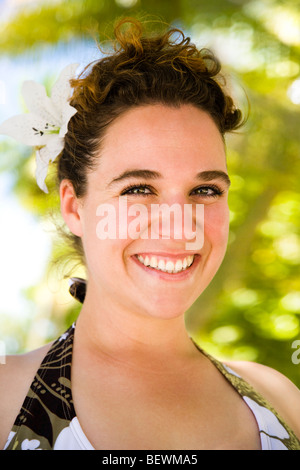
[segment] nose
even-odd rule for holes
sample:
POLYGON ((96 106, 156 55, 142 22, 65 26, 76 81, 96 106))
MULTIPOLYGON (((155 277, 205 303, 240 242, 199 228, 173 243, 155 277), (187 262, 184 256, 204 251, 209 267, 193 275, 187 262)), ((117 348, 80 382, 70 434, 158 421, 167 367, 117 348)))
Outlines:
POLYGON ((182 240, 186 244, 185 249, 198 250, 202 248, 204 240, 204 204, 193 204, 189 203, 184 199, 180 197, 174 198, 174 197, 159 204, 151 204, 151 211, 150 227, 151 231, 151 238, 156 239, 165 239, 182 240))

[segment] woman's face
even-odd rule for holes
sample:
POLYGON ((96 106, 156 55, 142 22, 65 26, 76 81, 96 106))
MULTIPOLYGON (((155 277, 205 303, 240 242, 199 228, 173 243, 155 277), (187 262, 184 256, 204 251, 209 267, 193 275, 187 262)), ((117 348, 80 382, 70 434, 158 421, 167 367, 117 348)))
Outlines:
MULTIPOLYGON (((189 104, 176 108, 159 105, 148 105, 131 109, 119 117, 109 126, 99 151, 99 163, 96 169, 88 175, 88 188, 86 196, 80 202, 79 215, 80 233, 85 253, 89 281, 88 294, 94 291, 102 300, 139 314, 163 318, 172 318, 185 312, 208 285, 218 269, 226 251, 229 215, 227 200, 229 181, 227 174, 224 145, 222 138, 213 120, 204 112, 189 104), (175 217, 170 219, 170 228, 168 237, 153 215, 154 204, 170 208, 174 203, 183 215, 186 207, 193 207, 192 225, 188 233, 184 218, 174 223, 175 217), (187 250, 188 234, 196 225, 196 204, 204 206, 204 241, 187 250), (114 219, 118 226, 121 211, 122 229, 121 237, 118 230, 114 231, 112 224, 114 219), (139 226, 136 222, 138 215, 131 212, 131 206, 141 207, 139 226), (130 224, 137 229, 134 237, 126 224, 130 224), (107 239, 102 239, 105 231, 110 234, 107 239), (182 237, 178 238, 178 231, 181 227, 182 237)), ((198 224, 202 224, 202 212, 198 211, 198 224)))

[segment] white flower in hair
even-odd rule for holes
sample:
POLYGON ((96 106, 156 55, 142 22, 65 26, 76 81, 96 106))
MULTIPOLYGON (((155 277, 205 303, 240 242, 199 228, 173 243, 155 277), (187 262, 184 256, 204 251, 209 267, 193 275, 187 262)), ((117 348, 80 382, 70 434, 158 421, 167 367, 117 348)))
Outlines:
POLYGON ((71 96, 71 90, 70 79, 74 77, 78 64, 71 64, 63 69, 58 79, 52 88, 51 97, 48 97, 44 86, 33 81, 25 81, 22 86, 22 94, 29 113, 15 116, 8 119, 0 125, 0 134, 8 135, 23 144, 36 147, 36 177, 38 185, 44 192, 49 193, 45 181, 50 161, 54 161, 64 147, 64 137, 67 132, 68 123, 70 118, 78 111, 68 103, 71 96))

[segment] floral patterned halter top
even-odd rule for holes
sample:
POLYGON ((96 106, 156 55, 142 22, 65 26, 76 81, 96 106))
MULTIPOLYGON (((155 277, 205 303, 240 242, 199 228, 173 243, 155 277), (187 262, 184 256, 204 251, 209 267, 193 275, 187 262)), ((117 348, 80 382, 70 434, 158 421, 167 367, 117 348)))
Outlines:
MULTIPOLYGON (((62 336, 55 341, 42 362, 36 374, 11 431, 4 450, 93 450, 93 447, 83 432, 76 416, 72 398, 71 383, 71 374, 72 354, 75 325, 74 323, 62 336)), ((300 442, 294 433, 284 422, 273 408, 252 387, 233 371, 222 363, 203 351, 196 345, 201 352, 206 355, 240 395, 251 410, 256 420, 260 435, 261 450, 300 450, 300 442)), ((79 300, 83 300, 80 293, 79 300)))

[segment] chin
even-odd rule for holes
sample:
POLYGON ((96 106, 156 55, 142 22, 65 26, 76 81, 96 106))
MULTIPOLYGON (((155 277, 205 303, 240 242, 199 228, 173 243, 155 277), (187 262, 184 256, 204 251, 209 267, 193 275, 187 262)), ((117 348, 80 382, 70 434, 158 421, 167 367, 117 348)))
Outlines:
POLYGON ((181 316, 184 316, 185 312, 189 309, 198 296, 194 296, 191 298, 189 298, 184 294, 179 295, 179 291, 178 293, 175 292, 167 294, 166 292, 161 294, 157 293, 151 296, 151 298, 147 304, 140 307, 139 312, 144 312, 144 315, 154 318, 158 319, 167 320, 175 319, 181 316))

